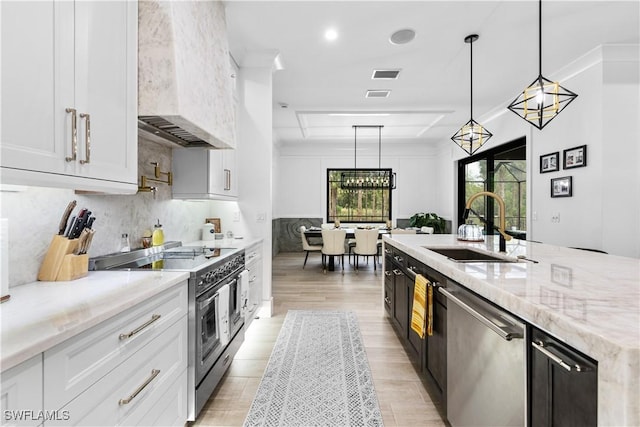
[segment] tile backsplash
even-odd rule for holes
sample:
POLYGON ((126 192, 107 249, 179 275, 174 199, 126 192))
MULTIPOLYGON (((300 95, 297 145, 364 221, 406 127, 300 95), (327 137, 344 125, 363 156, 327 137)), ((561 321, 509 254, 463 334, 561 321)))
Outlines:
MULTIPOLYGON (((139 247, 141 238, 145 230, 152 229, 158 218, 163 226, 166 241, 175 240, 186 242, 200 240, 201 230, 205 218, 213 216, 216 209, 215 202, 171 200, 171 188, 159 183, 155 200, 151 193, 141 193, 134 195, 80 195, 71 190, 33 187, 15 188, 3 187, 0 193, 0 217, 8 219, 9 275, 9 286, 11 287, 35 281, 42 261, 53 235, 57 233, 59 221, 69 201, 77 200, 75 214, 83 207, 89 208, 96 219, 93 227, 96 231, 89 253, 91 257, 117 252, 120 248, 121 234, 128 233, 132 247, 139 247)), ((150 163, 157 160, 164 171, 170 170, 171 149, 140 139, 139 144, 139 172, 153 177, 153 167, 150 163)))

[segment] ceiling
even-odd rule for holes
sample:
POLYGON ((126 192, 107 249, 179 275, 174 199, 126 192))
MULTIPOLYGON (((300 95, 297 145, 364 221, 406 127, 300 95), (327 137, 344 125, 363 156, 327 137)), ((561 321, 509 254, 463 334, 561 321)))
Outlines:
MULTIPOLYGON (((507 106, 538 75, 538 2, 530 0, 495 1, 438 1, 426 0, 404 1, 254 1, 226 0, 226 8, 230 50, 239 65, 254 52, 278 51, 284 67, 273 74, 273 131, 279 143, 315 144, 338 140, 353 141, 353 124, 385 125, 381 135, 385 142, 436 143, 450 138, 470 117, 470 45, 464 42, 465 36, 475 33, 481 37, 473 44, 473 117, 479 121, 507 106), (414 29, 416 36, 411 43, 395 45, 388 41, 393 32, 407 28, 414 29), (400 69, 396 80, 372 80, 375 69, 400 69), (388 97, 365 98, 366 90, 391 90, 388 97), (334 28, 338 34, 337 40, 327 41, 323 35, 328 28, 334 28)), ((640 1, 566 1, 546 0, 543 4, 543 76, 552 78, 565 66, 602 43, 640 43, 640 1)), ((377 137, 377 130, 364 131, 358 137, 377 137)))

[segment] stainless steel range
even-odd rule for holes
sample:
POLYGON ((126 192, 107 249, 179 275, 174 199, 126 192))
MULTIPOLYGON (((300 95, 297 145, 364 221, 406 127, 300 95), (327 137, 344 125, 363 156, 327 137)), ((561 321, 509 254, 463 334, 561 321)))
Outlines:
POLYGON ((195 419, 219 382, 244 339, 243 292, 240 281, 240 273, 244 270, 245 262, 244 250, 221 248, 211 249, 200 247, 180 246, 180 242, 170 242, 161 247, 152 248, 93 259, 96 270, 131 269, 144 269, 186 271, 190 273, 188 282, 189 314, 188 322, 189 326, 188 401, 189 422, 195 419))

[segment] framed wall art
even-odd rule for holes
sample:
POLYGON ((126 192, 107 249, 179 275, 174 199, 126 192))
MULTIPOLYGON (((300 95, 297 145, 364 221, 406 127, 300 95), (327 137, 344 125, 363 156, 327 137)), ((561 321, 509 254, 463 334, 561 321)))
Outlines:
POLYGON ((556 153, 551 153, 540 156, 540 173, 544 173, 551 172, 559 170, 559 152, 554 152, 556 153))
POLYGON ((585 145, 572 148, 563 151, 563 168, 566 169, 577 168, 587 166, 587 146, 585 145))
POLYGON ((551 179, 551 198, 560 197, 572 197, 572 176, 567 176, 569 177, 564 177, 551 179))

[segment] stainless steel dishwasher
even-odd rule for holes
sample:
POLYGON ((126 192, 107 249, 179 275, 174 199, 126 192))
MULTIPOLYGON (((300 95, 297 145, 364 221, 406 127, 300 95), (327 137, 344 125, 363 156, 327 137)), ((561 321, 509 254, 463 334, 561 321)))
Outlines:
POLYGON ((447 418, 452 426, 524 426, 526 422, 526 375, 525 356, 526 350, 525 323, 455 283, 448 282, 445 288, 439 288, 439 292, 447 297, 447 418))

